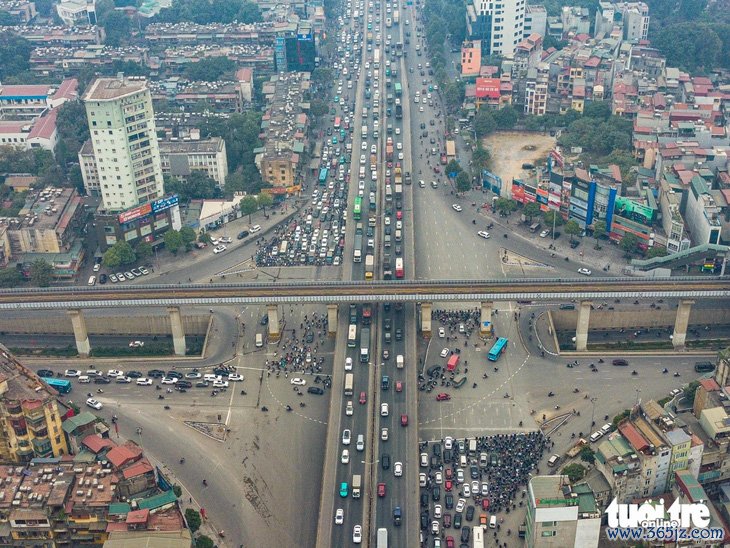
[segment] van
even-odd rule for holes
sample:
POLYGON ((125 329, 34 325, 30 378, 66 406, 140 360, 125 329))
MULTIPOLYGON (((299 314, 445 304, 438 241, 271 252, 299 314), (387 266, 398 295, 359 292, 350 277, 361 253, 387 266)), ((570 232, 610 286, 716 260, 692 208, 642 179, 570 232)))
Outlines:
POLYGON ((612 424, 608 423, 601 427, 601 432, 604 434, 602 435, 607 435, 612 429, 612 424))
POLYGON ((542 225, 538 222, 534 223, 529 227, 530 232, 533 233, 537 231, 540 227, 542 225))
POLYGON ((81 383, 86 384, 90 383, 90 377, 85 375, 83 375, 78 377, 78 382, 81 383))
POLYGON ((554 467, 558 462, 561 456, 554 454, 549 459, 547 463, 548 467, 554 467))
POLYGON ((496 520, 496 515, 492 515, 490 518, 489 524, 489 528, 494 529, 496 528, 497 518, 496 520))
POLYGON ((259 348, 263 346, 263 336, 261 333, 257 333, 255 339, 255 346, 259 348))
POLYGON ((466 468, 467 464, 467 460, 466 455, 460 455, 459 458, 459 467, 464 468, 466 468))
POLYGON ((402 355, 397 355, 396 360, 396 364, 398 369, 402 369, 404 366, 404 356, 402 355))

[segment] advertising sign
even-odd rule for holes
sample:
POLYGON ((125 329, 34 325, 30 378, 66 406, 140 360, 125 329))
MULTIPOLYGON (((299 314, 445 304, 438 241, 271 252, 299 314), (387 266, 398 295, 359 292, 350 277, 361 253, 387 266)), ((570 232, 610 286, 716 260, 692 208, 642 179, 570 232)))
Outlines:
POLYGON ((173 195, 155 201, 151 203, 151 212, 157 213, 168 209, 179 203, 179 199, 178 195, 173 195))
POLYGON ((118 219, 120 224, 127 223, 133 220, 148 214, 152 211, 151 204, 147 203, 128 210, 119 214, 118 219))

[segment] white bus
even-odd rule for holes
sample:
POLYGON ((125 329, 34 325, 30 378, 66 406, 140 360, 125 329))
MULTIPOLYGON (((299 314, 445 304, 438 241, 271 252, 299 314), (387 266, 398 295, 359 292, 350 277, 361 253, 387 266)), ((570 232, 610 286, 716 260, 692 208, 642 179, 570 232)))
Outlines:
POLYGON ((285 241, 282 241, 280 246, 279 253, 281 255, 286 255, 288 246, 288 240, 283 240, 285 241))
POLYGON ((377 541, 376 548, 388 548, 388 532, 386 528, 379 528, 377 531, 377 541))
POLYGON ((474 526, 472 530, 473 548, 484 548, 484 530, 482 526, 474 526))
POLYGON ((344 394, 346 396, 352 396, 353 394, 354 375, 351 373, 347 373, 345 377, 344 394))
POLYGON ((347 346, 350 348, 355 348, 357 344, 357 328, 356 324, 350 324, 348 332, 348 341, 347 346))

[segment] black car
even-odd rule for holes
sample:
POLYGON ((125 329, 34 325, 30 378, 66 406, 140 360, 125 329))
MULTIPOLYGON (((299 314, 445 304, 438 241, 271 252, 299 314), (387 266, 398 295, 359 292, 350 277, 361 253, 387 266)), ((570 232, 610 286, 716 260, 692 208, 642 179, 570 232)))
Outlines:
POLYGON ((470 473, 471 479, 476 480, 474 479, 479 479, 479 471, 477 466, 473 464, 470 468, 470 473))
POLYGON ((214 368, 213 371, 214 374, 220 376, 224 377, 228 377, 229 376, 231 372, 229 369, 225 368, 214 368))
POLYGON ((460 513, 455 513, 454 515, 453 522, 453 526, 456 530, 457 529, 461 528, 462 522, 462 514, 460 513))
POLYGON ((440 488, 438 485, 434 485, 432 489, 432 499, 436 502, 440 500, 440 488))
POLYGON ((399 328, 395 330, 395 340, 397 341, 401 341, 403 337, 402 334, 402 329, 399 328))
POLYGON ((94 379, 94 383, 97 384, 107 384, 111 383, 111 379, 110 379, 107 377, 101 376, 103 377, 97 377, 94 379))
POLYGON ((390 302, 385 302, 383 306, 383 310, 386 312, 389 312, 391 308, 391 306, 390 302))
POLYGON ((315 386, 310 386, 307 390, 307 392, 311 394, 322 395, 324 394, 324 390, 322 388, 315 386))
POLYGON ((313 331, 308 331, 306 335, 305 340, 308 343, 312 343, 314 340, 314 335, 313 331))
POLYGON ((381 459, 381 465, 383 470, 385 470, 389 469, 390 465, 390 456, 387 454, 382 454, 381 459))
POLYGON ((249 231, 247 231, 245 230, 238 233, 237 238, 238 239, 240 240, 250 235, 249 231))
POLYGON ((176 388, 192 388, 192 382, 185 380, 179 380, 176 384, 176 388))
POLYGON ((473 519, 475 510, 473 505, 472 507, 471 505, 467 507, 466 512, 466 520, 471 522, 473 519))
POLYGON ((574 240, 570 242, 570 247, 573 249, 577 248, 580 244, 580 241, 578 240, 574 240))
POLYGON ((39 377, 46 377, 44 378, 54 377, 54 372, 50 370, 44 369, 40 369, 37 373, 39 377))
POLYGON ((165 376, 165 372, 164 371, 155 369, 156 370, 150 370, 147 375, 148 377, 153 378, 161 378, 165 376))
POLYGON ((453 500, 453 496, 450 492, 445 495, 445 505, 446 509, 453 509, 454 504, 453 500))
POLYGON ((428 507, 429 503, 428 496, 428 494, 424 492, 425 493, 421 493, 420 498, 420 505, 423 507, 428 507))
POLYGON ((102 273, 99 277, 99 282, 100 284, 104 284, 107 283, 108 279, 108 278, 107 274, 102 273))
POLYGON ((444 463, 448 464, 449 463, 451 462, 452 458, 452 451, 448 449, 445 449, 444 452, 443 457, 444 463))
POLYGON ((390 318, 386 318, 385 317, 383 326, 385 331, 390 331, 391 329, 392 322, 390 318))
POLYGON ((127 374, 128 377, 133 378, 140 378, 144 376, 145 375, 141 372, 133 370, 134 371, 129 371, 127 374))
POLYGON ((176 371, 168 371, 166 375, 168 377, 176 378, 178 379, 182 379, 184 375, 176 371))
POLYGON ((432 448, 433 455, 438 456, 442 455, 441 454, 441 447, 440 443, 435 443, 432 448))
POLYGON ((195 386, 199 388, 205 388, 209 386, 209 382, 207 381, 198 381, 195 386))
POLYGON ((470 527, 466 526, 462 528, 461 533, 461 541, 465 543, 468 543, 470 536, 470 527))
POLYGON ((421 523, 421 529, 426 530, 424 529, 428 529, 429 523, 428 524, 429 519, 429 515, 428 512, 422 512, 420 517, 421 523))
POLYGON ((260 321, 260 325, 264 326, 268 325, 269 320, 268 315, 263 315, 260 321))

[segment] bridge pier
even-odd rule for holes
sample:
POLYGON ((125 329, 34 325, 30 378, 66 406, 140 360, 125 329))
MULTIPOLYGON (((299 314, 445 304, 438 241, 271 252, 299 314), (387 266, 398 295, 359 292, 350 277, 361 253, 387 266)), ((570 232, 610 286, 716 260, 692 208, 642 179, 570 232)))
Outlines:
POLYGON ((82 357, 88 357, 91 350, 89 339, 84 316, 82 310, 78 309, 71 309, 67 311, 71 318, 78 354, 82 357))
POLYGON ((268 329, 269 335, 268 337, 269 341, 275 342, 279 340, 281 335, 278 314, 278 305, 267 305, 268 325, 268 329))
POLYGON ((672 341, 673 346, 675 350, 683 349, 685 346, 689 317, 694 300, 684 299, 680 299, 677 310, 672 341))
POLYGON ((338 305, 334 304, 328 304, 327 307, 328 329, 328 335, 335 335, 337 330, 338 312, 338 305))
POLYGON ((432 302, 421 302, 421 329, 422 335, 426 337, 430 337, 432 333, 432 302))
POLYGON ((493 331, 492 322, 492 315, 493 301, 486 301, 481 303, 480 326, 480 334, 485 335, 489 334, 493 331))
POLYGON ((174 350, 175 355, 180 356, 186 355, 186 342, 182 319, 179 307, 167 307, 167 309, 170 319, 174 350))
POLYGON ((582 352, 587 350, 588 328, 589 330, 590 313, 592 306, 592 301, 580 301, 576 331, 576 351, 582 352))

